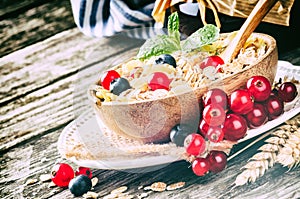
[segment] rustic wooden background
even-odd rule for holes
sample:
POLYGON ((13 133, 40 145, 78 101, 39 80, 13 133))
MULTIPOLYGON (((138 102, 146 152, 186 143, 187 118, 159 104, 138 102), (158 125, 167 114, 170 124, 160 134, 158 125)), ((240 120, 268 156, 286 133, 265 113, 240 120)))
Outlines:
MULTIPOLYGON (((66 189, 56 188, 48 188, 49 182, 45 183, 40 182, 30 185, 25 184, 28 179, 38 179, 41 174, 48 173, 55 162, 60 159, 57 149, 56 142, 63 128, 77 117, 79 113, 87 109, 85 92, 90 80, 119 56, 125 55, 132 49, 141 45, 144 41, 131 40, 122 36, 118 36, 111 38, 90 38, 85 36, 75 27, 71 11, 70 2, 66 0, 59 1, 55 0, 51 1, 31 0, 26 1, 14 0, 1 0, 0 5, 0 36, 1 40, 0 61, 0 77, 1 81, 0 94, 0 130, 0 198, 72 198, 71 193, 66 189), (81 77, 77 78, 80 71, 81 77)), ((262 143, 260 142, 246 152, 230 161, 226 170, 216 175, 210 174, 202 178, 196 177, 191 171, 188 164, 184 161, 173 163, 159 170, 146 173, 130 173, 121 171, 93 170, 93 175, 99 177, 99 182, 94 191, 98 193, 101 198, 115 188, 124 185, 129 186, 129 193, 136 195, 144 191, 137 188, 141 186, 145 186, 158 181, 169 183, 185 181, 187 185, 182 189, 160 193, 152 193, 148 198, 300 198, 299 168, 287 172, 286 168, 276 165, 267 172, 264 177, 258 179, 256 183, 232 189, 232 184, 239 171, 262 143)), ((300 66, 300 46, 280 55, 280 59, 288 61, 300 66)))

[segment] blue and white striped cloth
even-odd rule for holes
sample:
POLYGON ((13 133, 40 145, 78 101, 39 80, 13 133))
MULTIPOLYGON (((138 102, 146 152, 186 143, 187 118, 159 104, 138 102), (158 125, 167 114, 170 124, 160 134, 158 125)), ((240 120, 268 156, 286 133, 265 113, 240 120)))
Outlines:
POLYGON ((154 20, 151 15, 154 5, 154 3, 148 5, 138 10, 133 10, 128 7, 123 1, 119 0, 71 0, 72 9, 75 22, 81 31, 86 35, 93 37, 108 37, 120 33, 126 34, 127 36, 142 39, 146 39, 152 37, 157 34, 164 34, 164 30, 160 27, 157 27, 154 20))

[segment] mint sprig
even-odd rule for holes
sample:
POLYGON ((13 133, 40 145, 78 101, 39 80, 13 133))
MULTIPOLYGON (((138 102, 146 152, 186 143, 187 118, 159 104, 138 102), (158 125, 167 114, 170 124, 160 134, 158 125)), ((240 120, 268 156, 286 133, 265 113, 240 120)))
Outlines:
POLYGON ((162 54, 172 53, 173 52, 181 49, 180 44, 179 22, 179 17, 177 12, 173 12, 168 18, 168 35, 158 35, 154 37, 147 40, 141 47, 137 55, 137 58, 141 59, 145 59, 162 54))
POLYGON ((181 43, 181 46, 182 50, 186 51, 190 51, 201 48, 202 46, 213 43, 215 41, 219 38, 219 28, 211 24, 208 24, 201 28, 192 34, 185 40, 184 39, 181 43))
POLYGON ((190 51, 201 48, 203 46, 211 43, 215 41, 219 36, 219 28, 211 24, 206 25, 195 32, 186 39, 187 40, 180 41, 179 22, 179 17, 177 12, 173 12, 168 18, 168 35, 158 35, 154 37, 147 40, 141 47, 137 55, 137 59, 147 59, 153 56, 157 56, 163 54, 169 54, 176 51, 181 50, 186 51, 190 51))

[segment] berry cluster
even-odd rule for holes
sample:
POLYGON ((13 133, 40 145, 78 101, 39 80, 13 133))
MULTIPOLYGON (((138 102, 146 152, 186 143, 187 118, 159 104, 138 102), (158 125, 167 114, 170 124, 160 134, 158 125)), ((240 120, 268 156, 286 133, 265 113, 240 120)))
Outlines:
MULTIPOLYGON (((245 136, 248 128, 256 128, 268 121, 276 118, 282 114, 284 110, 284 102, 289 102, 296 98, 297 92, 296 86, 292 82, 278 83, 273 90, 271 84, 267 78, 263 76, 253 76, 247 82, 244 88, 238 89, 228 95, 222 90, 218 88, 214 88, 210 90, 202 97, 200 105, 201 115, 198 128, 198 132, 194 132, 190 126, 185 124, 176 125, 170 132, 170 139, 178 146, 184 146, 188 155, 194 157, 192 163, 192 167, 195 174, 201 176, 210 171, 215 173, 221 171, 226 167, 227 157, 225 153, 221 151, 209 151, 209 142, 221 142, 222 140, 237 141, 245 136)), ((124 91, 131 88, 127 77, 122 77, 116 70, 110 70, 103 75, 99 83, 103 88, 108 90, 117 96, 124 91)), ((153 72, 148 80, 148 89, 153 91, 159 89, 169 90, 171 81, 165 73, 161 72, 153 72)), ((209 56, 199 64, 199 68, 203 70, 203 73, 217 70, 218 73, 224 73, 222 67, 225 63, 220 56, 209 56)), ((170 54, 164 54, 157 57, 154 64, 168 64, 176 68, 176 60, 170 54)), ((129 78, 133 78, 136 74, 133 68, 129 78)))
POLYGON ((178 125, 173 128, 170 133, 171 141, 178 146, 184 146, 187 154, 192 157, 192 169, 195 174, 199 176, 203 176, 210 171, 214 173, 220 172, 226 167, 227 157, 225 153, 221 151, 209 151, 208 146, 210 142, 220 142, 223 140, 237 141, 245 136, 248 128, 256 128, 268 121, 276 118, 282 114, 284 110, 284 102, 291 102, 297 95, 297 88, 292 82, 278 83, 273 89, 268 79, 263 76, 252 76, 247 82, 244 88, 238 89, 228 95, 222 90, 218 88, 210 89, 201 99, 200 107, 203 107, 199 124, 198 132, 189 131, 188 125, 178 125))
MULTIPOLYGON (((124 91, 131 88, 129 81, 125 77, 121 77, 121 76, 117 71, 113 70, 109 70, 104 73, 101 77, 99 84, 100 85, 105 89, 116 95, 119 95, 124 91)), ((151 76, 148 81, 148 87, 153 91, 158 89, 162 89, 169 90, 171 81, 167 75, 163 72, 154 72, 151 76)), ((175 58, 168 54, 163 54, 159 56, 158 56, 156 60, 155 59, 155 64, 168 64, 176 68, 176 63, 175 58)), ((133 69, 130 76, 132 78, 134 78, 135 72, 136 69, 133 69)))
POLYGON ((80 167, 74 172, 73 168, 68 164, 64 163, 58 163, 52 168, 51 173, 51 178, 54 184, 60 187, 68 187, 72 194, 77 197, 82 195, 87 192, 92 188, 92 184, 91 180, 92 176, 92 173, 90 169, 85 167, 80 167))
POLYGON ((108 90, 112 93, 116 95, 118 95, 124 91, 131 88, 131 87, 128 80, 125 78, 121 77, 119 73, 117 71, 113 70, 108 70, 110 71, 107 71, 103 74, 99 83, 104 89, 108 90))

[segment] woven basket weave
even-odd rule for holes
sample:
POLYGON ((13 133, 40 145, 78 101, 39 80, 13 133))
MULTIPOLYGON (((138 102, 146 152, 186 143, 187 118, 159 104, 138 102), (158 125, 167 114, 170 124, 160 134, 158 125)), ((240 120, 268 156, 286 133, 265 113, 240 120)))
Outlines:
MULTIPOLYGON (((211 0, 214 4, 219 12, 230 16, 241 17, 246 18, 250 13, 252 11, 258 0, 211 0)), ((290 15, 291 8, 294 2, 294 0, 279 0, 275 5, 265 17, 263 21, 280 25, 284 25, 287 26, 289 25, 290 15)))

